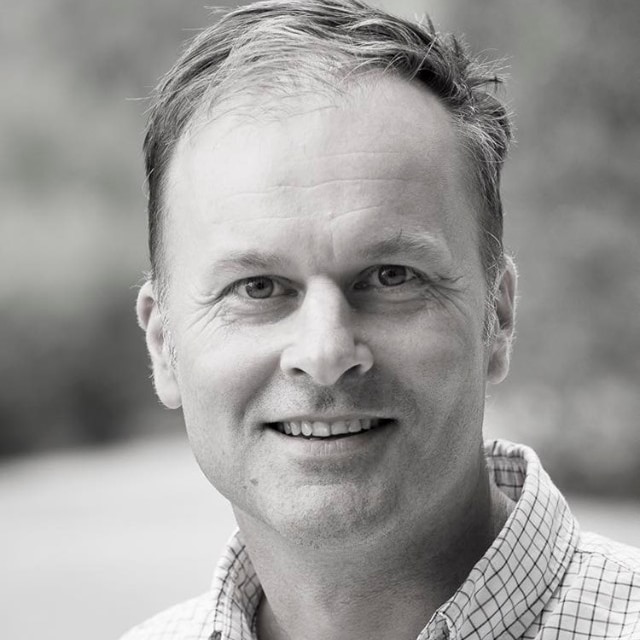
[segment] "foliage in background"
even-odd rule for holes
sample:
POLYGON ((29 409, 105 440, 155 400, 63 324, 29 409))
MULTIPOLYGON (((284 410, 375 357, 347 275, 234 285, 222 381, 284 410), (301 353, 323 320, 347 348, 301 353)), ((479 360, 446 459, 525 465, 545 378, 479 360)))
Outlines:
MULTIPOLYGON (((181 429, 180 417, 160 410, 150 386, 143 341, 134 319, 135 286, 146 266, 146 234, 140 146, 146 96, 161 73, 168 68, 191 30, 207 23, 208 14, 199 2, 164 0, 57 0, 48 3, 31 0, 6 5, 0 30, 0 68, 4 82, 0 108, 0 186, 2 197, 0 228, 0 453, 6 455, 81 443, 100 443, 136 434, 181 429)), ((640 132, 637 31, 640 4, 631 0, 542 0, 536 3, 514 3, 507 0, 435 0, 423 6, 443 28, 464 32, 473 49, 491 58, 506 57, 511 75, 507 93, 517 115, 518 141, 504 179, 507 244, 514 253, 521 272, 518 335, 511 378, 499 388, 491 390, 489 432, 535 445, 559 485, 576 490, 640 494, 640 325, 640 236, 638 163, 640 132)))
POLYGON ((518 142, 504 178, 507 239, 521 270, 517 337, 511 374, 503 388, 495 389, 495 432, 534 445, 557 483, 575 490, 640 495, 640 220, 638 216, 640 151, 640 49, 634 27, 640 17, 640 4, 631 0, 603 3, 596 0, 547 0, 535 3, 512 3, 501 0, 486 0, 482 3, 456 2, 450 21, 463 27, 474 48, 508 55, 511 78, 508 86, 516 116, 518 142))

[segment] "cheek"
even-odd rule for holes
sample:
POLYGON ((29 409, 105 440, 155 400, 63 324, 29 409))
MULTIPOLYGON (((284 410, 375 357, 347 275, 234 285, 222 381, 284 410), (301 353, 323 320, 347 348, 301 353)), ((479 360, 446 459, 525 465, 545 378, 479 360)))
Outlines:
POLYGON ((272 341, 259 338, 255 336, 240 335, 229 332, 221 333, 214 340, 210 339, 205 342, 198 339, 191 342, 184 341, 183 346, 178 353, 178 377, 183 399, 186 419, 188 412, 200 414, 200 419, 209 416, 237 422, 244 419, 244 410, 272 375, 279 362, 278 353, 272 341))
POLYGON ((204 474, 214 487, 232 501, 242 504, 251 490, 251 469, 248 464, 255 446, 256 432, 252 414, 246 408, 254 406, 254 399, 264 387, 278 361, 272 350, 261 348, 264 342, 227 335, 223 338, 205 342, 183 340, 177 354, 178 376, 183 402, 183 411, 186 428, 193 452, 204 474))
POLYGON ((462 323, 450 318, 439 320, 423 321, 396 333, 378 346, 379 364, 383 370, 393 371, 395 377, 402 381, 403 386, 410 389, 420 415, 419 419, 432 436, 451 438, 468 429, 463 426, 481 422, 484 397, 484 379, 482 343, 471 323, 462 323), (455 428, 459 423, 460 429, 455 428))
POLYGON ((484 353, 479 333, 471 323, 463 323, 448 316, 443 318, 423 320, 413 323, 390 335, 386 335, 384 341, 379 344, 378 351, 387 363, 392 362, 403 371, 412 374, 416 379, 436 385, 459 382, 466 378, 477 379, 481 372, 484 353))

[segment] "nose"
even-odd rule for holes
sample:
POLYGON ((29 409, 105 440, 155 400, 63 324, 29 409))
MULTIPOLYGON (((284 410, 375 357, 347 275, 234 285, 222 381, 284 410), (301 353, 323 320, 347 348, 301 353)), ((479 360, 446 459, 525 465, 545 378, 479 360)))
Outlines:
POLYGON ((340 289, 331 283, 319 283, 313 287, 309 286, 303 302, 297 313, 298 324, 295 330, 293 339, 282 352, 280 363, 281 369, 287 376, 295 378, 305 376, 312 378, 315 383, 324 386, 331 386, 347 373, 363 375, 373 366, 373 354, 367 345, 357 340, 353 330, 352 313, 347 301, 340 289))

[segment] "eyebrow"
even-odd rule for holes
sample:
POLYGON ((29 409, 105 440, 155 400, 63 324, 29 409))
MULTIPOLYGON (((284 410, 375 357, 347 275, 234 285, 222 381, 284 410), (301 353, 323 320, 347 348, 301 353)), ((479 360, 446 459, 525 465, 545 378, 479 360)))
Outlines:
MULTIPOLYGON (((451 255, 447 246, 441 241, 428 234, 404 231, 400 231, 395 237, 383 239, 360 248, 355 251, 359 259, 366 261, 377 261, 399 257, 417 261, 434 260, 444 260, 447 264, 451 259, 451 255)), ((291 263, 280 254, 255 250, 232 251, 214 264, 214 273, 222 272, 232 274, 253 271, 285 270, 291 263)))
POLYGON ((232 273, 256 270, 267 270, 275 268, 282 269, 287 265, 287 261, 277 254, 261 251, 249 250, 247 251, 235 251, 230 253, 224 258, 215 262, 214 269, 217 272, 222 271, 232 273))
POLYGON ((423 261, 427 259, 442 259, 448 262, 451 260, 451 254, 445 243, 429 234, 406 231, 400 231, 395 237, 384 239, 364 247, 356 253, 364 260, 377 260, 394 257, 404 257, 423 261))

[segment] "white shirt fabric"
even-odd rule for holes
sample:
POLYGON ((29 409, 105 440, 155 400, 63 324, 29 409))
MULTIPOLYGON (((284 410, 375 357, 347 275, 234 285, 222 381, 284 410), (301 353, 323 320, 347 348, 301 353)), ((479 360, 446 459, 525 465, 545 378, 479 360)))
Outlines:
MULTIPOLYGON (((492 638, 534 640, 597 639, 640 640, 640 550, 580 530, 566 502, 543 469, 536 454, 528 447, 497 440, 484 443, 488 469, 496 484, 516 505, 501 532, 453 596, 431 616, 416 640, 486 640, 492 638)), ((262 590, 240 534, 236 531, 229 542, 216 569, 211 589, 201 596, 169 609, 131 630, 121 640, 257 640, 256 615, 262 590)))

